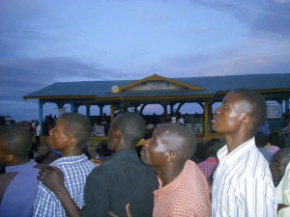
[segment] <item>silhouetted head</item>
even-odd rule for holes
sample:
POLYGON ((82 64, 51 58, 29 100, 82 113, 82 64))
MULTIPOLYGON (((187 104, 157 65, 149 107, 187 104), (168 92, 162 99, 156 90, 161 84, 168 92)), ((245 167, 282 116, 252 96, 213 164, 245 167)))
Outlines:
POLYGON ((145 132, 146 127, 146 123, 143 117, 140 115, 136 113, 130 112, 126 112, 117 116, 112 122, 110 126, 110 128, 108 132, 108 148, 113 151, 120 149, 126 148, 135 149, 135 147, 140 140, 143 139, 145 132))
POLYGON ((12 165, 24 163, 28 161, 29 161, 29 152, 32 146, 32 140, 30 132, 24 127, 22 125, 18 124, 12 124, 10 125, 5 125, 0 127, 0 162, 7 165, 7 166, 12 165))
POLYGON ((165 167, 169 164, 184 165, 185 161, 189 159, 194 153, 196 148, 196 140, 195 136, 191 130, 184 126, 179 124, 171 123, 166 123, 154 130, 152 138, 145 140, 141 153, 141 158, 144 163, 151 166, 155 169, 157 168, 161 169, 165 167))

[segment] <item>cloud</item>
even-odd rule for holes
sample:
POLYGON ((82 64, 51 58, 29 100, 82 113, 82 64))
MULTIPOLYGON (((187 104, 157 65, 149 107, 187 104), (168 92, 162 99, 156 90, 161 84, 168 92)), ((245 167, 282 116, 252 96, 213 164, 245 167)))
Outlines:
POLYGON ((32 82, 40 84, 40 85, 63 81, 72 81, 75 79, 93 79, 98 80, 106 78, 109 75, 116 76, 117 72, 112 69, 102 69, 97 63, 87 62, 67 57, 57 57, 37 58, 20 57, 16 58, 0 58, 0 69, 2 74, 3 72, 2 80, 6 81, 10 79, 23 82, 27 81, 27 76, 34 78, 28 81, 28 83, 32 82), (19 72, 23 72, 20 75, 19 72))
MULTIPOLYGON (((36 118, 38 108, 36 100, 22 100, 23 96, 57 82, 100 80, 109 80, 140 79, 156 73, 169 78, 179 77, 221 75, 232 74, 286 72, 289 68, 290 2, 285 0, 156 0, 144 1, 124 0, 102 1, 82 1, 72 0, 69 5, 63 1, 15 0, 0 0, 0 98, 1 102, 0 113, 11 114, 12 118, 21 119, 21 116, 36 118)), ((55 105, 47 105, 46 108, 50 107, 54 111, 55 105)))
POLYGON ((92 80, 107 80, 117 78, 122 79, 126 79, 126 74, 117 72, 117 70, 107 68, 103 69, 95 63, 85 62, 75 59, 64 57, 38 58, 31 58, 20 57, 16 58, 0 58, 0 73, 1 77, 0 84, 0 100, 1 102, 0 115, 4 113, 7 115, 12 114, 12 118, 20 121, 26 117, 32 117, 37 118, 38 111, 37 100, 29 100, 27 101, 23 100, 23 96, 57 82, 62 82, 92 80), (22 113, 18 113, 21 109, 22 113), (10 114, 6 114, 8 110, 10 114))
POLYGON ((147 71, 157 72, 157 74, 170 77, 186 77, 226 75, 241 74, 281 73, 288 73, 290 66, 289 57, 290 59, 290 52, 289 54, 290 47, 289 43, 282 41, 279 42, 268 38, 246 38, 244 41, 228 47, 223 47, 219 49, 214 49, 210 52, 192 52, 191 54, 177 55, 172 55, 163 61, 159 61, 147 68, 147 71), (179 75, 175 75, 177 71, 179 75))
MULTIPOLYGON (((108 80, 116 78, 123 79, 121 78, 126 78, 126 74, 112 68, 103 68, 96 63, 86 62, 76 59, 65 57, 36 58, 19 57, 17 58, 0 58, 0 69, 1 79, 0 83, 2 87, 6 87, 6 92, 12 91, 11 96, 12 97, 15 91, 18 91, 20 87, 23 95, 57 82, 81 81, 98 80, 108 80), (19 84, 20 82, 21 86, 15 86, 15 84, 19 84)), ((0 94, 2 97, 3 90, 0 94)))
POLYGON ((209 8, 213 8, 222 12, 230 15, 242 23, 248 26, 254 35, 258 34, 271 37, 280 38, 286 38, 290 36, 290 1, 262 0, 258 1, 246 0, 242 1, 238 0, 191 0, 191 2, 202 5, 209 8))

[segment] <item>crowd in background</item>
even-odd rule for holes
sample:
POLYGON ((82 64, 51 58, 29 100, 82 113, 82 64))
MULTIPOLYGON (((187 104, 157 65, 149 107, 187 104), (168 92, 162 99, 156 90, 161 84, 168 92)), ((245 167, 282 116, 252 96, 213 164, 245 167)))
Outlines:
MULTIPOLYGON (((289 185, 285 179, 285 174, 289 173, 290 149, 290 136, 289 109, 283 115, 283 128, 279 131, 271 131, 267 121, 262 124, 254 134, 254 143, 262 154, 270 169, 273 183, 276 188, 285 188, 285 185, 289 185)), ((126 142, 117 139, 114 143, 114 133, 118 136, 118 129, 123 126, 120 122, 116 127, 116 131, 110 133, 110 128, 109 117, 105 116, 97 120, 97 122, 90 120, 88 129, 89 135, 83 141, 87 142, 89 137, 94 130, 95 125, 101 125, 106 126, 104 134, 109 136, 109 141, 99 143, 93 153, 90 153, 86 144, 74 144, 80 152, 84 158, 83 160, 91 160, 94 164, 94 159, 99 165, 107 162, 111 158, 115 158, 118 151, 123 150, 118 148, 125 146, 126 142), (108 147, 115 143, 117 147, 108 147)), ((165 118, 164 115, 158 116, 156 114, 143 116, 146 123, 145 134, 138 137, 147 139, 143 146, 148 146, 152 142, 151 138, 153 131, 157 132, 160 137, 168 130, 174 133, 173 129, 182 134, 184 130, 168 125, 161 126, 165 123, 172 123, 186 126, 191 131, 195 134, 203 134, 204 128, 197 132, 195 128, 198 124, 203 124, 202 115, 196 114, 192 116, 187 114, 183 115, 179 113, 165 118)), ((195 162, 198 167, 203 173, 209 186, 213 185, 214 174, 220 162, 219 161, 218 153, 226 147, 226 140, 219 138, 213 138, 196 142, 196 148, 195 152, 187 148, 183 148, 193 154, 187 157, 195 162)), ((53 164, 71 155, 64 151, 64 148, 61 152, 57 146, 53 147, 46 143, 48 151, 45 155, 39 153, 41 130, 38 121, 33 120, 22 126, 28 130, 30 137, 36 138, 34 143, 31 139, 30 149, 27 157, 39 164, 53 164)), ((55 131, 58 119, 50 115, 45 118, 43 127, 45 133, 52 135, 51 131, 55 131)), ((86 177, 91 171, 95 171, 93 164, 88 164, 87 168, 86 177)), ((186 167, 196 170, 195 166, 186 164, 186 159, 181 159, 186 167)), ((135 144, 137 140, 132 140, 132 142, 126 134, 126 141, 130 141, 130 145, 135 144)), ((141 154, 139 147, 136 147, 139 159, 143 153, 144 159, 144 150, 141 154)), ((152 168, 156 171, 160 172, 161 168, 157 167, 154 163, 152 168)), ((209 210, 204 210, 200 208, 199 212, 208 213, 204 216, 208 216, 209 210)), ((6 174, 5 165, 1 167, 1 173, 6 174)), ((157 213, 164 213, 162 207, 158 207, 157 213)), ((67 118, 68 122, 73 126, 73 119, 67 118)), ((201 187, 206 195, 208 188, 201 187)), ((158 176, 165 179, 162 180, 166 182, 166 178, 162 177, 163 172, 158 176)), ((101 175, 105 172, 98 171, 97 175, 101 175)), ((95 178, 91 174, 92 184, 95 178)), ((49 200, 44 200, 43 203, 46 204, 49 200)), ((38 200, 42 200, 42 196, 39 196, 38 200)), ((54 143, 51 137, 50 139, 51 143, 54 143)), ((206 198, 204 204, 208 203, 206 198)), ((38 213, 42 212, 40 207, 38 213)), ((74 135, 78 135, 77 130, 74 135)), ((72 150, 71 154, 76 154, 72 150)), ((116 167, 120 162, 113 166, 116 167)), ((148 158, 148 162, 152 160, 148 158)), ((84 178, 82 185, 84 185, 84 178)), ((165 172, 166 169, 162 168, 165 172)), ((41 188, 45 188, 43 185, 41 188)), ((80 207, 83 205, 77 205, 80 207)), ((36 216, 39 214, 33 214, 36 216)), ((88 210, 86 211, 91 214, 88 210)))

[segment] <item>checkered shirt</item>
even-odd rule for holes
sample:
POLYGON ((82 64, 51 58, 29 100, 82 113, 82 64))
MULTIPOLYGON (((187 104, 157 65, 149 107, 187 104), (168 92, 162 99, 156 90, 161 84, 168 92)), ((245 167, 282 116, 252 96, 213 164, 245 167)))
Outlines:
POLYGON ((182 171, 173 181, 163 187, 160 178, 159 181, 160 184, 159 189, 154 191, 154 202, 153 217, 209 217, 211 213, 210 195, 207 181, 203 173, 193 161, 189 160, 185 163, 182 171))
MULTIPOLYGON (((65 186, 78 207, 82 208, 84 205, 84 189, 87 176, 96 165, 89 161, 86 155, 82 154, 83 155, 77 156, 63 157, 56 160, 49 165, 57 167, 64 173, 65 186)), ((61 203, 54 193, 47 188, 46 186, 39 182, 36 197, 34 204, 34 211, 33 216, 50 217, 62 217, 67 216, 63 207, 61 203)))

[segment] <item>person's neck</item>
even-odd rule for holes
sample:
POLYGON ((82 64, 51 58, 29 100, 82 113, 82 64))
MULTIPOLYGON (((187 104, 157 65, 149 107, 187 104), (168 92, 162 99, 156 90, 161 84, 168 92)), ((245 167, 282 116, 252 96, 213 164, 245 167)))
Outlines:
POLYGON ((172 165, 173 166, 168 166, 167 168, 161 169, 154 168, 155 173, 157 174, 160 179, 162 183, 162 186, 164 186, 168 184, 174 180, 181 172, 183 170, 183 166, 185 165, 180 165, 176 166, 172 165))
POLYGON ((227 145, 228 151, 229 154, 231 152, 241 145, 253 137, 252 135, 242 136, 236 135, 238 136, 226 135, 225 136, 225 140, 227 145))
POLYGON ((132 146, 126 145, 118 145, 115 151, 116 152, 124 150, 135 150, 135 148, 133 144, 132 146))
POLYGON ((66 151, 62 151, 64 150, 60 151, 62 157, 66 157, 77 156, 82 155, 82 150, 78 150, 66 151))
POLYGON ((10 163, 7 163, 6 166, 15 166, 25 164, 31 161, 30 160, 29 158, 24 158, 26 159, 17 159, 10 163))

